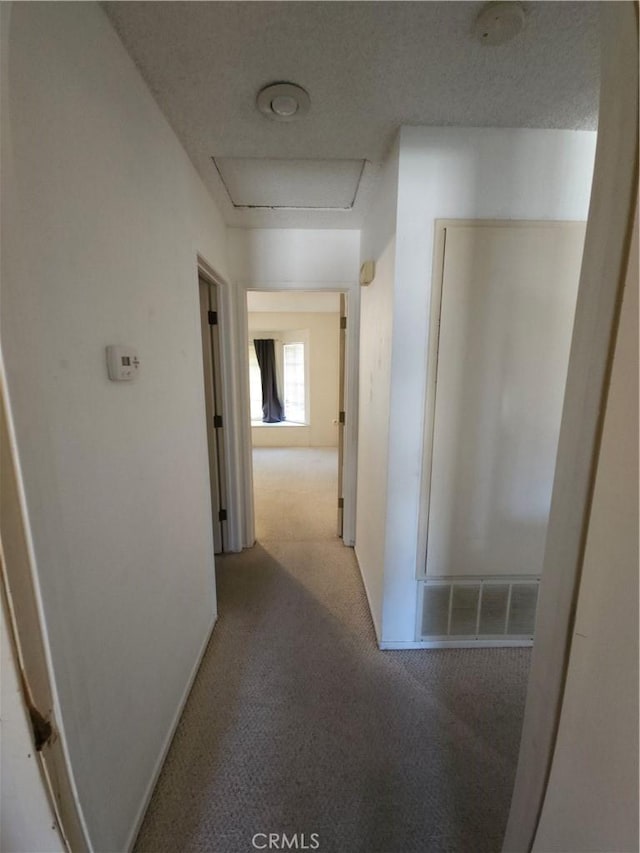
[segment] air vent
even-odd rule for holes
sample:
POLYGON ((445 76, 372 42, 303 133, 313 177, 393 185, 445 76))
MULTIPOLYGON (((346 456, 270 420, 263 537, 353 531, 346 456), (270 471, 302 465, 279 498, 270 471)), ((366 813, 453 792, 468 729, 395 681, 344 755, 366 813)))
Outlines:
POLYGON ((532 635, 534 630, 538 590, 537 585, 529 584, 517 584, 512 587, 507 633, 511 635, 532 635))
POLYGON ((510 578, 472 580, 438 581, 423 581, 421 636, 423 640, 533 640, 539 583, 539 578, 514 579, 510 578))
POLYGON ((424 586, 422 620, 422 636, 444 636, 448 634, 449 614, 451 591, 451 585, 435 585, 424 586))
POLYGON ((465 585, 452 585, 451 598, 451 613, 449 629, 449 633, 458 636, 472 636, 476 634, 478 605, 481 588, 480 584, 469 584, 465 585))
POLYGON ((487 584, 483 586, 482 605, 480 612, 479 628, 478 633, 482 635, 499 635, 505 632, 506 615, 509 599, 510 585, 501 583, 487 584))

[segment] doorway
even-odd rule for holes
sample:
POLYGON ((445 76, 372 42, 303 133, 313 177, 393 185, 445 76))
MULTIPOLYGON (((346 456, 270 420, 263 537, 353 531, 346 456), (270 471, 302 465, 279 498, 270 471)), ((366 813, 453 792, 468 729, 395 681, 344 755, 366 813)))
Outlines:
POLYGON ((219 554, 228 549, 227 508, 227 495, 225 461, 225 425, 223 411, 220 335, 217 284, 199 271, 198 275, 203 364, 205 403, 212 514, 214 553, 219 554))
POLYGON ((281 291, 247 291, 247 354, 249 369, 250 422, 256 527, 257 536, 294 521, 300 509, 300 523, 309 524, 311 515, 302 511, 304 501, 317 502, 317 521, 322 516, 325 527, 327 509, 331 515, 331 536, 342 538, 344 503, 344 432, 347 419, 345 370, 346 358, 347 296, 342 292, 281 291), (284 501, 280 511, 276 512, 277 501, 284 501), (290 517, 288 522, 283 516, 286 511, 290 517))

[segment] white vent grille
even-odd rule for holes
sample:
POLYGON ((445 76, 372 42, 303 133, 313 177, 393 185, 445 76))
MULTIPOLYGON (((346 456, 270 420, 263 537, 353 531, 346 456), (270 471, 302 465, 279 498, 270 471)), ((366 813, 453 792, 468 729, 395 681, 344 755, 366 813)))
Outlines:
POLYGON ((421 636, 423 640, 453 639, 468 640, 532 640, 534 631, 539 582, 539 578, 513 579, 483 579, 474 580, 436 581, 423 581, 421 636))

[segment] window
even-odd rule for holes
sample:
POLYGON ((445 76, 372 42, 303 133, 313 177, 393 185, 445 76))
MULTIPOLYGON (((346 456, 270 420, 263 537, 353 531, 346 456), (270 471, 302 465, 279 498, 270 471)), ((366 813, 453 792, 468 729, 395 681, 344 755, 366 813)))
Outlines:
POLYGON ((249 369, 250 391, 250 415, 252 421, 262 421, 263 414, 262 405, 262 396, 261 375, 253 341, 249 344, 249 369))
POLYGON ((306 423, 304 344, 300 342, 283 344, 284 380, 284 409, 286 422, 306 423))
POLYGON ((284 420, 280 425, 307 425, 309 421, 309 374, 307 361, 308 357, 308 330, 297 330, 251 331, 248 353, 251 421, 254 425, 262 424, 263 413, 262 406, 262 391, 261 374, 252 338, 272 338, 275 342, 276 367, 278 396, 284 408, 284 420))

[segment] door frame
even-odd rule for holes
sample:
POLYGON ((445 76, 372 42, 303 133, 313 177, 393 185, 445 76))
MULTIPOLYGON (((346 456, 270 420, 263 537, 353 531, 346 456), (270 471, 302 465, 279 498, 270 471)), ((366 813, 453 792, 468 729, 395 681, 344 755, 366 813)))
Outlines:
POLYGON ((337 522, 337 536, 341 539, 344 535, 344 468, 346 404, 346 371, 347 367, 346 356, 346 337, 348 325, 348 297, 343 291, 339 295, 340 300, 339 357, 338 419, 338 499, 337 522))
POLYGON ((353 547, 355 543, 358 412, 359 313, 360 291, 353 286, 336 284, 300 285, 302 286, 257 283, 248 283, 238 287, 237 333, 240 352, 237 362, 241 375, 238 384, 240 391, 240 435, 242 459, 243 463, 241 467, 245 528, 245 544, 248 548, 255 543, 255 525, 252 448, 249 398, 248 325, 247 292, 325 292, 345 294, 347 306, 346 351, 344 377, 345 387, 344 391, 346 419, 344 429, 343 492, 344 499, 342 541, 346 546, 353 547))
MULTIPOLYGON (((195 287, 200 288, 199 279, 201 278, 216 287, 220 360, 221 391, 225 433, 223 452, 227 512, 225 552, 239 552, 244 546, 242 481, 236 474, 241 469, 240 460, 240 442, 238 436, 236 390, 239 386, 239 375, 235 353, 237 349, 231 288, 228 283, 202 255, 197 253, 195 287)), ((200 312, 199 293, 196 289, 198 312, 197 325, 200 330, 200 312)))
POLYGON ((227 523, 227 482, 225 458, 225 424, 220 357, 220 337, 219 339, 217 285, 207 277, 198 275, 204 380, 205 409, 211 500, 213 537, 215 554, 223 553, 228 540, 227 523))
MULTIPOLYGON (((428 528, 431 492, 438 359, 439 355, 439 340, 447 230, 458 227, 529 228, 557 226, 562 227, 585 227, 585 220, 539 220, 517 219, 512 220, 496 219, 443 218, 435 220, 432 280, 433 284, 429 317, 429 329, 424 423, 423 430, 423 451, 419 511, 417 561, 416 559, 416 580, 421 581, 428 579, 426 571, 428 540, 428 528)), ((419 620, 421 607, 416 607, 416 618, 419 620)), ((416 622, 416 637, 419 637, 419 621, 416 622)))

